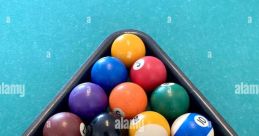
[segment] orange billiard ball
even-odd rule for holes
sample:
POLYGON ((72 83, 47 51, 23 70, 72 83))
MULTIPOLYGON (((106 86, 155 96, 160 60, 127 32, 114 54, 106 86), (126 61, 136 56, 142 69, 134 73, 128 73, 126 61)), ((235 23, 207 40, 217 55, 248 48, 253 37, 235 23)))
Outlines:
POLYGON ((112 90, 109 99, 109 104, 111 109, 114 113, 126 118, 129 119, 133 118, 133 117, 142 112, 145 111, 145 110, 147 106, 147 96, 144 90, 138 85, 134 83, 129 82, 125 82, 118 85, 112 90))

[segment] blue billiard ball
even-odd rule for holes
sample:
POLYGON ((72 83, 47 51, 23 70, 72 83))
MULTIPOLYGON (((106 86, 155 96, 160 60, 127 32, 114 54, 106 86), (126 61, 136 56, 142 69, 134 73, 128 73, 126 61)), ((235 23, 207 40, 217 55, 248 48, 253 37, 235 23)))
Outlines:
POLYGON ((108 93, 117 85, 121 83, 126 81, 128 78, 128 74, 126 66, 118 59, 114 57, 107 56, 100 59, 93 65, 91 72, 91 78, 92 82, 97 84, 99 85, 108 93))
POLYGON ((195 113, 186 113, 177 118, 174 122, 171 128, 171 135, 174 136, 214 136, 214 131, 211 122, 203 116, 195 113))

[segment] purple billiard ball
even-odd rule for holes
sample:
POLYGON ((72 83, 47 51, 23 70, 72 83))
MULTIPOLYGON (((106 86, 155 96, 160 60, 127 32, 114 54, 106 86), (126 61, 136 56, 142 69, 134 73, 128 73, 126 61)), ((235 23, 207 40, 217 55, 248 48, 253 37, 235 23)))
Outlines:
POLYGON ((69 96, 69 106, 71 111, 83 119, 87 121, 91 121, 93 118, 106 110, 108 103, 108 99, 106 94, 104 90, 98 85, 90 82, 88 82, 80 84, 73 89, 69 96))

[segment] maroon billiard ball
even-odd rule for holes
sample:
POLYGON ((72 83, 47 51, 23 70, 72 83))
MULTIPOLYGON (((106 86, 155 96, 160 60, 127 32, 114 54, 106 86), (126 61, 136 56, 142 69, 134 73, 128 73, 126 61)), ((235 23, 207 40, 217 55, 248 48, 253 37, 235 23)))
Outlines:
POLYGON ((85 125, 80 118, 76 115, 72 113, 66 112, 60 112, 50 117, 46 122, 43 129, 43 136, 84 136, 86 132, 85 133, 86 129, 85 125))

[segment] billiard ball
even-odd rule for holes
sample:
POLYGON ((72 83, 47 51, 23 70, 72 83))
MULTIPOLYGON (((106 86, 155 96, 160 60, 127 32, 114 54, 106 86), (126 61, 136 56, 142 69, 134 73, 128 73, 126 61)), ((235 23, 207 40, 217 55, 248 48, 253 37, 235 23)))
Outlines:
POLYGON ((127 134, 127 129, 121 128, 122 125, 120 124, 123 123, 120 118, 118 118, 108 113, 103 113, 99 115, 91 122, 90 126, 89 124, 90 129, 88 129, 87 135, 96 136, 124 136, 126 132, 127 134))
POLYGON ((86 128, 85 125, 80 118, 76 115, 72 113, 66 112, 60 112, 50 117, 46 122, 43 129, 43 136, 84 136, 86 132, 85 133, 86 128))
POLYGON ((134 83, 129 82, 125 82, 118 85, 112 90, 110 95, 109 98, 109 104, 111 109, 114 113, 119 115, 128 119, 132 118, 138 114, 144 111, 145 111, 147 104, 147 97, 145 91, 138 85, 134 83))
POLYGON ((145 91, 150 92, 158 86, 166 81, 167 76, 167 72, 165 67, 164 65, 159 59, 152 56, 145 56, 147 57, 143 57, 136 61, 131 68, 130 75, 132 82, 139 84, 145 91))
POLYGON ((156 112, 152 111, 147 111, 143 112, 134 117, 130 122, 129 135, 132 136, 169 136, 170 134, 170 128, 169 124, 165 118, 160 114, 156 112))
POLYGON ((171 128, 171 135, 174 136, 214 136, 214 130, 210 121, 203 116, 196 113, 186 113, 177 118, 174 122, 171 128))
POLYGON ((119 59, 112 57, 108 56, 100 59, 93 65, 91 72, 91 78, 92 82, 97 84, 101 86, 108 94, 112 89, 113 88, 120 83, 124 82, 128 79, 128 75, 126 67, 119 59))
POLYGON ((116 38, 113 43, 111 48, 111 52, 112 56, 118 58, 128 67, 129 67, 138 59, 145 56, 146 50, 145 51, 145 46, 143 42, 139 37, 134 34, 129 34, 129 33, 127 34, 123 34, 116 38))
POLYGON ((168 119, 170 120, 174 119, 183 114, 186 113, 189 107, 189 98, 188 94, 185 89, 181 86, 175 83, 166 83, 162 84, 158 87, 152 92, 150 100, 151 102, 151 107, 154 111, 158 112, 168 119))
POLYGON ((76 114, 80 117, 85 120, 90 121, 96 116, 106 110, 108 105, 108 99, 106 94, 104 90, 98 85, 90 82, 88 82, 80 84, 74 88, 71 92, 69 96, 69 107, 72 112, 76 114))

